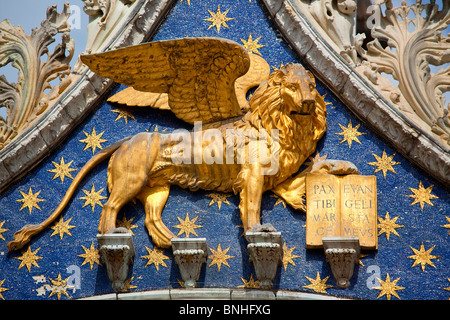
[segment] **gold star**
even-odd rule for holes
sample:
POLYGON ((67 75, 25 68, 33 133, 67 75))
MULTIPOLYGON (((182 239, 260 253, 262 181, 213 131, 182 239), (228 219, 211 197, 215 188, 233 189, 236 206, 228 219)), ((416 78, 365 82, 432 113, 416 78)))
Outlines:
POLYGON ((399 299, 400 299, 396 291, 399 290, 403 290, 406 288, 398 286, 396 284, 400 278, 400 277, 395 280, 391 282, 390 277, 388 272, 385 280, 386 281, 384 281, 377 277, 379 281, 381 286, 377 287, 373 287, 373 289, 381 290, 377 298, 378 299, 383 296, 386 295, 387 300, 391 300, 391 295, 393 295, 399 299))
POLYGON ((126 228, 134 237, 134 232, 133 234, 132 229, 139 227, 136 225, 132 225, 131 223, 134 219, 134 217, 133 217, 128 220, 127 221, 125 214, 120 222, 118 219, 117 224, 118 227, 122 227, 126 228))
POLYGON ((148 251, 148 255, 140 256, 148 260, 145 266, 146 267, 149 265, 154 264, 156 268, 157 271, 159 271, 159 266, 160 264, 165 267, 167 268, 167 266, 164 261, 164 260, 169 259, 171 259, 163 254, 163 250, 161 250, 155 247, 154 250, 150 249, 149 248, 145 246, 146 250, 148 251))
MULTIPOLYGON (((449 291, 450 291, 450 287, 446 287, 448 288, 444 288, 444 290, 449 291)), ((450 279, 448 278, 447 279, 450 283, 450 279)), ((2 283, 0 283, 0 287, 1 286, 2 283)), ((0 289, 1 289, 2 288, 0 288, 0 289)), ((450 298, 449 299, 450 301, 450 298)))
POLYGON ((401 163, 399 162, 393 161, 393 157, 395 156, 395 153, 392 155, 388 157, 384 149, 381 157, 377 156, 379 155, 373 154, 374 158, 375 156, 376 162, 368 162, 369 166, 370 165, 378 167, 374 170, 374 173, 381 171, 383 172, 383 177, 386 178, 386 174, 388 170, 396 174, 395 170, 393 168, 394 165, 397 165, 401 163))
POLYGON ((314 157, 309 157, 308 162, 305 162, 305 165, 309 166, 307 167, 311 167, 315 164, 322 161, 326 160, 327 156, 327 154, 323 155, 325 156, 320 156, 319 152, 318 151, 314 157))
POLYGON ((195 225, 195 221, 197 220, 198 216, 191 220, 190 221, 189 216, 187 212, 185 220, 183 220, 178 217, 176 218, 179 220, 180 224, 173 227, 181 229, 177 235, 178 236, 184 233, 185 233, 187 238, 188 238, 190 233, 192 233, 196 236, 198 236, 194 229, 198 228, 203 227, 199 225, 195 225))
POLYGON ((412 195, 405 195, 408 197, 414 198, 414 200, 411 204, 411 206, 417 203, 419 203, 422 211, 423 211, 424 203, 426 203, 432 206, 434 206, 431 201, 431 199, 438 199, 438 197, 432 194, 431 193, 433 186, 433 185, 425 189, 421 181, 419 183, 419 189, 409 188, 414 194, 412 195))
POLYGON ((75 226, 69 224, 72 218, 71 218, 66 221, 63 220, 63 217, 61 217, 58 223, 51 227, 54 231, 50 236, 51 236, 55 235, 59 233, 60 237, 60 239, 62 239, 64 234, 66 233, 71 236, 72 236, 69 230, 73 228, 75 228, 75 226))
POLYGON ((212 193, 205 196, 209 197, 213 198, 212 199, 209 204, 209 206, 210 206, 215 203, 219 204, 218 205, 218 209, 220 210, 222 202, 223 202, 231 206, 227 199, 229 197, 231 197, 231 195, 224 194, 220 193, 212 193))
POLYGON ((67 282, 70 277, 67 278, 63 280, 60 273, 58 273, 57 279, 53 279, 49 278, 52 284, 50 287, 51 287, 51 292, 49 296, 50 297, 56 294, 58 299, 59 301, 60 299, 62 294, 63 294, 69 298, 70 298, 66 290, 72 287, 73 286, 67 285, 67 282))
POLYGON ((41 259, 44 257, 37 256, 37 253, 40 249, 40 247, 33 252, 32 252, 30 247, 29 246, 26 252, 22 251, 22 256, 14 258, 22 261, 21 262, 18 268, 19 269, 21 269, 25 265, 30 273, 30 271, 32 265, 38 267, 40 267, 39 266, 36 261, 41 259))
POLYGON ((124 284, 124 288, 120 291, 123 292, 125 292, 131 289, 134 289, 138 287, 136 286, 131 284, 131 280, 132 282, 134 278, 134 276, 129 279, 125 280, 124 284))
POLYGON ((79 142, 82 142, 86 144, 85 148, 82 150, 84 151, 89 148, 93 149, 92 150, 93 155, 94 154, 97 147, 100 149, 103 149, 101 145, 101 143, 106 142, 109 140, 101 139, 101 137, 104 133, 104 131, 97 135, 94 127, 91 134, 90 135, 84 131, 82 132, 85 134, 86 138, 82 140, 79 140, 79 142))
MULTIPOLYGON (((450 229, 450 219, 449 217, 445 216, 445 217, 447 221, 448 223, 449 221, 449 224, 444 225, 440 226, 444 228, 450 229)), ((2 226, 1 224, 0 227, 2 226)), ((450 231, 449 234, 450 236, 450 231)))
POLYGON ((115 110, 111 110, 111 112, 114 112, 118 114, 115 120, 116 121, 117 121, 122 118, 124 119, 126 125, 129 117, 133 120, 135 120, 134 116, 129 111, 121 109, 113 109, 115 110))
POLYGON ((247 41, 241 38, 241 42, 244 44, 244 48, 249 52, 255 53, 259 55, 261 55, 261 53, 257 50, 260 48, 265 47, 265 45, 262 45, 257 42, 261 39, 261 36, 259 37, 255 40, 252 39, 251 33, 250 33, 247 41))
POLYGON ((259 288, 259 285, 260 281, 258 280, 254 281, 253 276, 253 274, 251 274, 249 279, 248 281, 241 277, 241 279, 244 284, 237 287, 250 288, 259 288))
POLYGON ((280 204, 284 207, 282 208, 286 208, 286 202, 281 198, 276 195, 270 195, 270 197, 275 198, 277 199, 274 205, 274 207, 278 205, 279 204, 280 204))
POLYGON ((327 289, 333 287, 332 285, 327 285, 326 282, 328 280, 329 276, 323 279, 320 279, 319 271, 318 273, 317 271, 316 279, 313 279, 309 277, 305 276, 311 283, 311 284, 304 286, 303 287, 314 290, 315 292, 322 293, 327 293, 326 290, 327 289))
POLYGON ((3 300, 5 300, 2 294, 4 292, 10 289, 6 288, 3 288, 2 286, 4 282, 7 279, 2 279, 4 280, 0 281, 0 298, 3 300))
POLYGON ((435 245, 429 249, 425 251, 424 247, 423 242, 422 242, 419 250, 415 249, 410 246, 410 247, 413 251, 416 254, 407 257, 415 260, 412 266, 410 267, 413 267, 419 264, 421 265, 422 271, 425 271, 425 267, 427 263, 428 264, 433 267, 435 267, 435 266, 431 261, 431 259, 436 259, 440 257, 436 256, 430 254, 433 249, 434 249, 435 245))
POLYGON ((286 270, 289 263, 293 265, 294 266, 296 266, 293 260, 294 259, 300 257, 300 255, 298 255, 292 254, 292 251, 296 248, 295 246, 290 249, 287 249, 286 241, 285 243, 284 241, 283 248, 283 255, 282 262, 285 270, 286 270))
POLYGON ((34 194, 33 193, 31 188, 30 186, 28 194, 26 194, 20 190, 19 191, 23 197, 23 199, 19 199, 15 201, 17 202, 21 202, 22 206, 19 211, 20 211, 26 207, 29 209, 29 213, 31 214, 32 208, 36 208, 40 210, 41 210, 37 203, 44 201, 46 200, 42 199, 38 199, 38 195, 40 194, 41 190, 40 190, 34 194))
POLYGON ((4 236, 1 234, 4 232, 9 231, 9 229, 4 229, 3 226, 5 222, 5 220, 1 222, 0 223, 0 239, 5 240, 4 236))
POLYGON ((210 259, 212 259, 212 261, 209 266, 210 267, 215 264, 217 265, 218 269, 219 273, 220 272, 221 264, 225 264, 226 266, 230 267, 227 261, 227 259, 234 258, 234 256, 228 255, 226 254, 228 251, 230 247, 222 251, 220 243, 219 242, 217 249, 217 250, 210 248, 213 254, 207 257, 210 259))
POLYGON ((397 233, 395 229, 398 228, 405 227, 402 225, 396 224, 396 222, 399 217, 399 216, 396 217, 392 219, 391 220, 388 212, 387 211, 384 219, 379 217, 377 217, 379 222, 378 227, 379 228, 380 228, 378 235, 379 236, 384 233, 386 233, 386 237, 389 242, 389 237, 391 232, 396 235, 400 237, 398 233, 397 233))
POLYGON ((55 168, 47 171, 55 174, 52 179, 53 180, 59 177, 61 179, 61 183, 63 183, 65 177, 73 178, 70 172, 78 170, 73 168, 69 168, 73 160, 66 164, 63 157, 62 156, 59 164, 53 161, 52 162, 55 168))
POLYGON ((369 255, 365 254, 359 254, 358 259, 359 266, 360 265, 364 267, 364 265, 362 261, 361 260, 361 259, 366 257, 369 255))
MULTIPOLYGON (((245 235, 245 230, 242 230, 244 231, 240 234, 240 238, 241 237, 245 235)), ((235 227, 240 228, 244 229, 242 228, 244 228, 243 225, 238 225, 235 227)))
POLYGON ((208 28, 207 30, 212 29, 210 28, 215 27, 217 28, 217 32, 220 33, 220 29, 222 25, 226 28, 229 28, 226 22, 235 19, 226 17, 227 13, 228 13, 229 9, 222 13, 220 10, 220 6, 219 4, 216 13, 212 12, 208 10, 211 16, 211 17, 207 19, 203 19, 204 21, 208 21, 212 23, 211 24, 208 28))
POLYGON ((352 125, 351 120, 349 120, 347 127, 345 127, 340 124, 339 125, 342 131, 343 132, 337 133, 334 134, 337 135, 343 135, 343 139, 338 143, 340 144, 346 141, 347 141, 349 149, 350 148, 351 148, 352 141, 356 141, 357 143, 362 144, 361 143, 358 138, 358 136, 365 134, 365 133, 358 132, 358 128, 360 127, 360 124, 356 125, 358 126, 352 127, 352 125))
POLYGON ((85 196, 78 198, 84 200, 85 200, 85 202, 83 206, 83 208, 88 205, 91 205, 92 212, 94 212, 95 205, 97 204, 103 207, 102 203, 99 201, 108 198, 99 194, 105 189, 103 188, 97 191, 95 191, 95 185, 93 184, 90 192, 86 190, 82 190, 85 194, 85 196))
POLYGON ((100 258, 99 250, 94 248, 94 244, 92 241, 89 249, 81 245, 85 253, 76 256, 84 258, 84 262, 80 265, 82 266, 87 263, 91 264, 90 265, 90 270, 92 270, 94 263, 95 263, 101 266, 101 264, 99 260, 100 258))
MULTIPOLYGON (((190 6, 190 1, 192 0, 186 0, 189 6, 190 6)), ((183 2, 183 0, 180 0, 180 2, 183 2)))

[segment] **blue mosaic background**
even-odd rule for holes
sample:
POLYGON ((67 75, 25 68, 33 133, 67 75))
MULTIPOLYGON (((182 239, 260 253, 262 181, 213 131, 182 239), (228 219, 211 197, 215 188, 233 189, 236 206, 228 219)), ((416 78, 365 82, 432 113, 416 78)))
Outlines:
MULTIPOLYGON (((381 171, 376 173, 378 193, 378 216, 384 219, 388 211, 391 219, 398 217, 396 223, 404 226, 396 229, 398 236, 391 233, 388 241, 385 233, 379 235, 379 251, 364 251, 360 266, 356 266, 350 288, 338 289, 322 250, 305 250, 305 214, 276 203, 277 199, 268 191, 262 202, 262 222, 274 225, 281 233, 287 248, 297 257, 292 259, 295 265, 280 266, 275 282, 275 288, 315 293, 312 289, 303 287, 311 284, 307 277, 315 279, 318 273, 321 280, 328 276, 326 294, 330 295, 369 299, 386 299, 386 295, 380 296, 380 290, 373 288, 376 276, 385 281, 387 274, 402 288, 396 291, 400 299, 449 299, 450 280, 449 229, 442 226, 450 223, 446 218, 450 213, 449 192, 415 167, 356 119, 330 90, 317 81, 319 94, 326 94, 326 101, 331 103, 328 107, 328 131, 319 144, 317 151, 331 159, 349 160, 356 164, 361 174, 372 175, 376 167, 367 164, 376 160, 373 154, 381 156, 384 151, 400 164, 393 167, 397 173, 388 171, 385 179, 381 171), (418 189, 421 182, 425 188, 432 186, 431 193, 437 197, 431 200, 433 206, 425 203, 422 211, 419 204, 413 204, 411 188, 418 189), (414 254, 412 248, 419 250, 422 242, 426 251, 433 248, 430 254, 436 256, 430 260, 434 265, 427 264, 422 272, 421 264, 412 267, 414 260, 408 257, 414 254), (362 134, 358 138, 360 143, 353 141, 350 149, 342 139, 340 125, 346 127, 350 119, 362 134)), ((96 263, 91 264, 82 256, 92 245, 97 248, 96 236, 101 207, 96 205, 93 212, 81 197, 94 186, 96 191, 103 189, 101 195, 107 197, 106 174, 107 161, 90 172, 77 190, 62 216, 73 228, 61 238, 49 228, 34 238, 29 247, 40 258, 34 265, 20 267, 23 252, 7 253, 6 243, 12 240, 13 233, 26 224, 42 222, 54 210, 64 195, 72 180, 66 177, 62 183, 60 178, 52 180, 54 173, 47 171, 55 168, 52 162, 60 163, 61 158, 77 171, 72 172, 73 177, 92 155, 92 149, 83 150, 86 145, 81 142, 94 128, 97 134, 103 133, 104 147, 124 137, 144 131, 159 131, 190 127, 169 112, 133 107, 128 108, 135 120, 128 118, 127 123, 114 112, 119 106, 104 102, 85 122, 81 124, 57 150, 19 182, 0 195, 0 232, 0 274, 0 294, 3 299, 71 299, 113 292, 104 267, 96 263), (27 194, 30 188, 35 195, 39 190, 39 209, 21 209, 22 192, 27 194), (65 288, 58 296, 54 282, 59 276, 70 284, 79 270, 79 289, 65 288)), ((177 3, 152 41, 184 37, 217 36, 230 39, 240 43, 251 35, 262 47, 258 50, 271 66, 279 67, 281 63, 302 62, 281 38, 265 15, 258 1, 239 0, 190 0, 177 3), (229 28, 221 27, 220 33, 206 21, 218 8, 234 20, 226 21, 229 28)), ((199 237, 206 237, 210 256, 219 246, 232 256, 219 270, 209 257, 200 277, 199 287, 240 287, 252 277, 256 280, 253 269, 249 262, 239 216, 238 196, 231 195, 219 210, 217 202, 209 206, 211 191, 192 192, 173 186, 163 214, 163 221, 176 235, 180 229, 175 228, 186 215, 201 227, 195 230, 199 237)), ((144 211, 141 203, 128 203, 122 210, 118 220, 132 219, 136 255, 129 275, 131 280, 128 292, 180 287, 181 277, 170 250, 162 251, 167 258, 158 268, 144 257, 154 248, 144 225, 144 211)), ((125 87, 117 85, 108 97, 125 87)))

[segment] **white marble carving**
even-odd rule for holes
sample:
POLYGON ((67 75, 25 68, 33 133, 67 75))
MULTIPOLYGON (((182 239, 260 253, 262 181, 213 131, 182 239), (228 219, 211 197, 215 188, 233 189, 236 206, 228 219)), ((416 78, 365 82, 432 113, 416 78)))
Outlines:
MULTIPOLYGON (((306 13, 304 7, 300 7, 299 0, 261 0, 269 14, 283 36, 315 75, 331 89, 347 107, 371 129, 394 146, 399 153, 433 177, 444 184, 450 183, 450 146, 445 140, 445 134, 442 129, 448 124, 448 107, 433 109, 437 118, 426 120, 433 125, 420 125, 413 120, 412 113, 407 113, 398 103, 404 99, 401 89, 393 86, 388 79, 374 72, 386 72, 374 66, 375 70, 367 69, 361 73, 356 70, 362 65, 356 67, 341 55, 341 50, 335 48, 336 44, 326 32, 316 30, 321 28, 317 22, 311 21, 311 13, 306 13)), ((444 64, 448 59, 449 49, 440 52, 438 57, 426 56, 425 60, 420 60, 416 67, 424 68, 416 74, 423 80, 427 80, 429 84, 428 96, 441 101, 439 91, 449 90, 448 84, 435 87, 434 97, 431 93, 433 86, 444 79, 448 79, 448 68, 438 76, 430 74, 429 78, 426 63, 436 64, 438 59, 444 64)), ((438 10, 434 3, 423 5, 418 1, 417 7, 424 7, 419 21, 430 19, 427 29, 439 20, 448 24, 449 1, 445 2, 442 10, 438 10), (428 14, 432 18, 424 18, 428 14)), ((432 48, 443 45, 448 47, 448 38, 437 34, 438 29, 430 30, 428 36, 434 35, 435 43, 429 42, 432 48)), ((363 41, 364 35, 355 35, 354 50, 364 48, 363 41)), ((357 1, 358 5, 363 4, 367 10, 367 1, 357 1)), ((361 22, 360 13, 358 8, 357 28, 361 22)), ((388 9, 392 9, 392 2, 385 0, 388 9)), ((421 48, 409 48, 410 55, 421 48)), ((340 12, 337 7, 331 7, 336 15, 340 12)), ((390 47, 386 46, 385 54, 389 53, 390 47)), ((411 93, 417 93, 417 89, 409 89, 411 93)), ((307 4, 315 0, 302 1, 307 4)), ((434 108, 430 102, 427 107, 434 108)), ((364 58, 358 54, 359 60, 364 58)), ((370 63, 365 60, 362 64, 370 63)), ((415 81, 412 85, 419 85, 415 81)), ((374 40, 367 38, 369 42, 374 40)))
POLYGON ((74 42, 70 35, 70 27, 68 20, 70 13, 70 8, 67 2, 61 13, 57 12, 56 5, 47 8, 47 18, 41 22, 41 27, 33 29, 31 35, 26 35, 20 26, 14 27, 7 18, 0 23, 0 67, 10 64, 18 70, 18 83, 9 83, 4 76, 0 76, 0 105, 7 108, 7 119, 0 118, 0 149, 11 142, 17 135, 31 126, 33 122, 51 106, 72 81, 69 64, 74 52, 74 42), (55 41, 54 36, 58 33, 62 34, 62 41, 55 48, 53 52, 49 52, 48 46, 55 41), (59 78, 58 86, 51 86, 50 81, 59 78), (45 62, 41 62, 41 56, 47 55, 45 62))
MULTIPOLYGON (((96 106, 98 101, 114 82, 101 77, 89 71, 84 71, 73 82, 56 100, 51 108, 47 109, 35 123, 19 135, 10 143, 0 150, 0 192, 35 166, 72 131, 82 120, 85 114, 91 112, 96 106)), ((115 35, 111 35, 111 40, 106 46, 104 50, 117 47, 138 44, 152 36, 167 12, 177 0, 136 0, 134 8, 126 19, 124 24, 117 30, 115 35)))
MULTIPOLYGON (((87 40, 84 54, 85 53, 89 54, 103 51, 117 35, 118 31, 121 30, 126 23, 137 4, 143 0, 82 0, 84 3, 83 9, 86 14, 89 15, 89 22, 87 28, 87 40)), ((81 73, 86 70, 86 66, 78 60, 74 68, 74 72, 81 73)))

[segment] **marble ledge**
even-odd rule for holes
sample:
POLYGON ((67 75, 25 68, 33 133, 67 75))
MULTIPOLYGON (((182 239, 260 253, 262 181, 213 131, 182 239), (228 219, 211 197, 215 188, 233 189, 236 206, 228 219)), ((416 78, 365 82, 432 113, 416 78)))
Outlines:
POLYGON ((346 298, 320 294, 282 290, 269 290, 247 289, 225 288, 195 288, 191 289, 161 289, 138 292, 98 295, 89 297, 81 298, 78 300, 347 300, 346 298))

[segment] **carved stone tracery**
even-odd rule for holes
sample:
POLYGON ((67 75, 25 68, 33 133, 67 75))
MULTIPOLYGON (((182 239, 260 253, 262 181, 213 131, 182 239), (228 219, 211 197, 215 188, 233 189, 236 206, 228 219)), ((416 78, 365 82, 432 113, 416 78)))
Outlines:
POLYGON ((441 11, 435 3, 423 4, 419 2, 410 6, 403 5, 397 8, 392 8, 388 5, 384 15, 380 15, 380 23, 372 28, 370 37, 375 38, 367 44, 367 51, 360 46, 356 48, 363 59, 363 63, 356 69, 377 87, 383 72, 390 74, 398 81, 398 88, 383 93, 400 111, 426 131, 434 134, 438 137, 437 141, 443 144, 446 148, 450 148, 450 120, 448 114, 448 106, 444 106, 445 100, 443 93, 450 90, 450 65, 444 66, 450 62, 450 38, 441 34, 450 21, 450 5, 448 1, 444 1, 444 6, 441 11), (445 67, 433 75, 430 70, 430 65, 445 67), (412 12, 413 18, 409 18, 412 12))
MULTIPOLYGON (((413 113, 405 113, 399 104, 394 104, 393 101, 405 101, 400 92, 383 73, 377 74, 367 67, 362 74, 357 69, 369 61, 363 61, 356 48, 361 47, 367 50, 366 43, 373 41, 370 29, 372 24, 384 19, 377 16, 370 0, 363 0, 357 1, 356 29, 358 33, 354 38, 352 57, 356 55, 357 59, 353 62, 349 61, 343 53, 345 48, 339 48, 335 42, 311 15, 309 5, 319 0, 262 0, 270 16, 283 36, 301 58, 321 81, 340 98, 343 103, 369 128, 377 133, 383 139, 390 142, 395 149, 413 164, 418 166, 435 179, 447 186, 450 181, 450 145, 445 142, 444 135, 440 136, 432 131, 438 130, 450 122, 448 118, 448 106, 442 109, 442 116, 437 117, 436 126, 431 127, 413 113), (372 81, 377 81, 376 87, 372 81)), ((446 13, 436 14, 432 20, 438 17, 447 17, 449 6, 448 1, 441 11, 446 13)), ((331 6, 330 16, 343 14, 335 6, 331 6)), ((393 8, 391 1, 374 1, 385 3, 388 10, 393 8)), ((439 36, 443 45, 448 44, 447 37, 439 36)), ((430 9, 422 12, 422 18, 434 11, 430 9)), ((438 87, 443 92, 448 90, 448 85, 438 87)), ((436 79, 436 75, 431 74, 430 84, 436 79)), ((428 5, 423 5, 431 8, 435 5, 433 1, 428 5)), ((432 65, 434 59, 428 57, 428 62, 432 65)), ((388 44, 380 40, 384 47, 388 44)), ((448 23, 449 19, 445 18, 444 23, 448 23)), ((448 79, 448 74, 441 77, 448 79)), ((354 30, 349 28, 347 34, 354 30)))
POLYGON ((450 91, 450 65, 444 65, 450 63, 450 38, 441 34, 450 21, 450 3, 444 0, 442 9, 433 1, 429 4, 423 4, 419 1, 408 7, 404 0, 400 7, 394 9, 391 1, 375 1, 375 5, 369 7, 367 1, 358 2, 358 6, 362 7, 360 11, 365 11, 364 19, 357 19, 357 2, 352 0, 292 0, 322 37, 326 39, 328 44, 366 79, 391 103, 404 115, 433 138, 446 149, 450 149, 450 120, 443 93, 450 91), (445 67, 435 74, 430 72, 430 65, 445 67), (383 73, 390 74, 399 83, 397 88, 383 73), (386 7, 383 13, 380 3, 384 2, 386 7), (366 33, 357 33, 357 29, 366 31, 366 33), (358 21, 364 25, 357 25, 358 21), (364 44, 367 38, 368 43, 364 44))
POLYGON ((69 63, 74 53, 74 42, 70 35, 70 28, 68 21, 70 14, 70 5, 66 3, 61 13, 56 12, 56 6, 52 6, 47 9, 47 18, 41 22, 41 27, 33 29, 31 35, 26 35, 20 26, 13 27, 8 19, 0 22, 0 67, 10 64, 18 70, 18 83, 9 83, 4 76, 0 76, 0 106, 6 107, 8 115, 6 120, 0 117, 0 150, 17 135, 31 125, 36 118, 49 108, 55 100, 72 82, 69 63), (48 46, 55 41, 54 37, 57 33, 62 34, 62 42, 55 47, 54 52, 49 52, 48 46), (50 81, 60 78, 58 86, 51 86, 50 81), (46 61, 42 62, 43 55, 47 55, 46 61))

